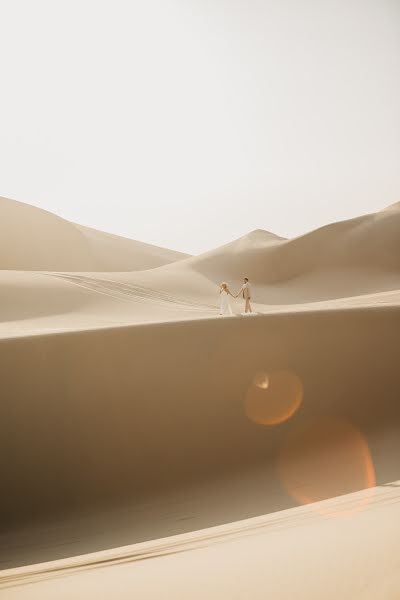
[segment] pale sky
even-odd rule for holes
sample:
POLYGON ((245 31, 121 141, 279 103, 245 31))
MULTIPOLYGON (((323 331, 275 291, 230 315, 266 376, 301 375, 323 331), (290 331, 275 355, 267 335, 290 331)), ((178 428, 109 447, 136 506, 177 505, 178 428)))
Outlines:
POLYGON ((377 210, 400 199, 400 0, 0 0, 0 194, 50 210, 72 221, 139 240, 192 253, 208 250, 259 227, 291 238, 329 222, 377 210))

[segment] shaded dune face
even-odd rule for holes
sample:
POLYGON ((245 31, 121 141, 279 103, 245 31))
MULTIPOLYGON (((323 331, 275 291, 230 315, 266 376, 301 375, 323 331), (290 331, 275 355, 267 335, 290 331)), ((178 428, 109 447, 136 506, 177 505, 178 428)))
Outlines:
MULTIPOLYGON (((318 477, 318 469, 324 469, 324 461, 308 468, 307 451, 325 449, 324 435, 317 436, 314 445, 298 436, 314 418, 337 419, 358 431, 369 450, 377 483, 398 478, 398 442, 389 442, 385 432, 399 426, 400 409, 398 401, 399 379, 396 353, 400 321, 398 309, 382 312, 372 310, 258 317, 233 321, 177 323, 94 332, 10 340, 0 343, 0 369, 2 384, 2 411, 0 445, 0 465, 5 493, 2 497, 2 526, 40 520, 43 515, 72 515, 74 511, 93 510, 108 503, 141 501, 191 482, 207 482, 232 473, 239 474, 257 466, 260 475, 255 488, 243 483, 241 508, 229 513, 229 505, 234 499, 226 497, 227 509, 220 521, 233 520, 292 506, 300 499, 347 493, 369 483, 357 455, 352 464, 360 466, 360 475, 330 480, 328 491, 315 490, 315 481, 303 481, 300 477, 318 477), (269 426, 255 421, 246 414, 246 395, 258 372, 281 372, 295 373, 302 386, 302 404, 286 418, 269 426), (285 467, 291 486, 280 478, 280 456, 292 438, 296 440, 296 457, 287 452, 285 467), (299 482, 293 475, 292 460, 303 452, 299 482), (313 491, 314 496, 304 494, 304 485, 313 491), (249 498, 259 495, 251 504, 249 498)), ((346 455, 340 452, 335 474, 346 471, 346 455)), ((201 526, 216 522, 208 515, 202 515, 201 526)), ((176 532, 184 530, 186 524, 176 521, 176 532)), ((331 433, 325 444, 332 446, 331 433)), ((131 542, 138 541, 133 530, 131 542)), ((271 389, 280 383, 277 377, 271 389)))
POLYGON ((46 211, 27 204, 0 197, 0 269, 15 270, 68 271, 117 271, 154 268, 183 258, 187 255, 112 235, 74 224, 46 211))

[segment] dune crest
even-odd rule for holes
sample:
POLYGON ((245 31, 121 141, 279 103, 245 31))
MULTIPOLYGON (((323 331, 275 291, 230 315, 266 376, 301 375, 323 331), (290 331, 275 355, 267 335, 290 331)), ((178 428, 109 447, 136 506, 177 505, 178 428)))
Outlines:
MULTIPOLYGON (((21 335, 27 332, 79 330, 96 327, 212 317, 217 313, 219 283, 226 279, 235 293, 245 276, 250 278, 254 288, 255 311, 262 313, 281 310, 329 309, 357 306, 393 305, 397 303, 400 292, 400 213, 398 207, 326 226, 296 238, 287 240, 262 229, 255 230, 223 246, 194 257, 188 257, 140 243, 75 225, 47 212, 5 199, 0 205, 15 221, 9 219, 5 237, 0 242, 7 249, 1 256, 7 266, 23 264, 23 269, 0 272, 0 286, 3 302, 0 308, 0 336, 21 335), (24 223, 33 214, 32 228, 24 233, 24 223), (33 243, 40 232, 42 244, 33 243), (18 245, 22 233, 24 244, 18 245), (40 263, 47 268, 35 269, 40 263)), ((240 312, 240 299, 234 302, 235 312, 240 312)))
POLYGON ((0 568, 17 568, 0 574, 1 595, 5 598, 97 598, 105 594, 118 600, 134 596, 157 599, 167 594, 184 599, 204 598, 204 579, 209 598, 235 597, 239 570, 245 565, 243 598, 336 598, 339 587, 322 588, 313 570, 302 595, 298 592, 306 570, 330 557, 323 576, 342 585, 340 595, 362 593, 361 572, 350 568, 355 553, 375 558, 367 568, 370 599, 377 597, 383 576, 388 599, 400 583, 393 559, 399 552, 400 502, 396 489, 382 486, 399 479, 400 407, 398 400, 398 354, 400 323, 400 206, 331 225, 289 240, 260 229, 199 256, 191 257, 82 227, 30 206, 0 199, 1 236, 0 244, 0 377, 1 381, 0 468, 2 475, 0 568), (252 280, 254 316, 242 316, 243 300, 232 300, 234 316, 218 318, 218 284, 225 279, 235 294, 245 276, 252 280), (379 559, 365 549, 379 536, 379 559), (200 585, 188 589, 187 574, 200 585), (256 517, 256 524, 241 521, 256 517), (197 558, 206 569, 198 570, 197 558))
POLYGON ((35 271, 118 271, 154 268, 185 257, 185 254, 161 248, 77 225, 45 210, 7 198, 0 198, 0 269, 35 271))
POLYGON ((244 273, 257 283, 266 285, 283 282, 320 270, 325 272, 336 269, 378 269, 388 272, 400 272, 400 203, 388 210, 327 225, 298 237, 287 240, 261 230, 257 230, 231 243, 197 257, 188 258, 185 262, 206 275, 220 275, 224 272, 236 277, 244 273))
POLYGON ((400 211, 400 201, 398 201, 384 208, 382 212, 385 211, 400 211))

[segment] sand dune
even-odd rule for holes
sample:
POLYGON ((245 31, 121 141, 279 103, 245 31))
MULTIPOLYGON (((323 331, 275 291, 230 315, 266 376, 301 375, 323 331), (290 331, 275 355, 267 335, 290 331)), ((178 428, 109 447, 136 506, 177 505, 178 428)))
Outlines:
POLYGON ((311 600, 361 598, 368 600, 379 598, 394 600, 398 599, 398 551, 400 491, 399 481, 386 486, 333 499, 324 502, 192 533, 60 561, 42 564, 29 568, 4 571, 0 576, 3 597, 8 600, 29 599, 51 600, 56 597, 63 600, 81 597, 130 599, 134 595, 154 600, 167 596, 178 600, 192 599, 250 598, 263 600, 267 596, 279 599, 296 598, 311 600), (348 516, 350 510, 357 511, 366 500, 367 507, 354 518, 348 516), (326 512, 335 513, 334 517, 326 517, 326 512))
POLYGON ((331 224, 294 239, 286 240, 262 230, 257 230, 238 240, 201 256, 189 258, 185 262, 194 269, 209 276, 214 275, 219 279, 223 276, 241 277, 244 272, 257 284, 272 284, 301 277, 311 272, 322 270, 326 273, 331 270, 366 269, 400 273, 400 205, 391 205, 390 209, 342 222, 331 224))
POLYGON ((162 597, 164 584, 172 597, 196 598, 200 564, 209 586, 206 597, 272 597, 329 598, 334 584, 321 597, 321 580, 309 572, 310 564, 319 565, 326 581, 340 581, 342 598, 372 598, 385 576, 385 598, 395 598, 400 585, 390 557, 400 550, 392 523, 399 518, 396 488, 376 489, 370 503, 367 489, 399 479, 400 425, 398 355, 400 324, 400 208, 396 204, 382 212, 331 225, 289 241, 260 230, 197 257, 186 257, 82 228, 22 204, 15 209, 15 223, 8 222, 7 253, 1 254, 7 269, 0 272, 0 375, 2 380, 0 462, 3 486, 0 566, 22 570, 0 573, 4 598, 46 598, 107 597, 124 598, 125 589, 143 598, 162 597), (241 300, 234 302, 235 318, 218 318, 218 282, 225 278, 235 291, 245 275, 252 279, 256 315, 241 317, 241 300), (365 539, 380 534, 376 548, 381 558, 361 581, 360 567, 348 568, 346 561, 358 551, 362 561, 370 561, 365 539), (348 502, 334 497, 360 490, 358 514, 337 520, 330 514, 315 516, 321 500, 329 514, 348 502), (65 558, 43 582, 25 586, 29 574, 48 569, 27 565, 65 558), (126 552, 151 557, 144 567, 131 559, 122 567, 115 564, 122 556, 120 547, 140 543, 126 552), (197 545, 203 534, 191 532, 221 525, 213 542, 203 549, 197 545), (258 517, 261 530, 249 541, 241 520, 258 517), (59 575, 76 563, 92 565, 88 570, 65 581, 59 575), (239 594, 233 575, 242 559, 248 573, 239 594), (178 543, 179 553, 160 562, 157 549, 178 543), (23 221, 17 215, 33 210, 31 225, 19 247, 23 221), (54 244, 50 260, 35 242, 37 235, 54 244), (93 562, 111 561, 114 566, 105 572, 93 567, 93 562), (75 559, 71 557, 105 550, 105 555, 75 559), (269 572, 260 564, 260 557, 268 557, 269 572), (285 524, 270 538, 269 527, 285 524), (224 537, 239 532, 230 545, 224 537), (323 551, 321 543, 328 538, 330 547, 323 551), (19 227, 13 242, 10 228, 19 227), (179 540, 161 540, 179 534, 179 540))
POLYGON ((80 226, 65 220, 51 213, 33 206, 5 198, 0 198, 0 269, 39 271, 117 271, 153 268, 183 258, 187 255, 80 226))
POLYGON ((398 290, 400 285, 400 208, 394 204, 390 209, 344 222, 332 224, 295 239, 286 240, 262 230, 256 230, 231 243, 196 257, 191 257, 149 273, 115 274, 115 278, 126 283, 139 281, 142 285, 155 286, 171 292, 178 290, 190 297, 210 302, 215 298, 215 285, 225 279, 236 290, 245 275, 252 281, 256 298, 263 307, 258 308, 263 311, 274 305, 286 305, 318 302, 398 290))
MULTIPOLYGON (((149 269, 149 254, 144 257, 142 245, 136 250, 135 242, 123 241, 133 244, 129 260, 141 270, 126 272, 105 271, 101 272, 65 272, 55 253, 52 259, 57 266, 57 270, 34 272, 14 271, 0 273, 0 285, 3 300, 0 310, 0 335, 6 336, 45 331, 61 331, 100 326, 214 316, 217 309, 218 295, 216 285, 225 278, 236 292, 244 275, 250 276, 254 289, 255 310, 262 313, 285 309, 300 310, 397 304, 400 285, 400 209, 395 204, 389 210, 325 227, 293 240, 285 240, 262 230, 257 230, 227 245, 199 256, 185 258, 161 267, 149 269)), ((117 264, 121 251, 110 246, 108 260, 117 264)), ((235 304, 236 313, 241 311, 241 305, 238 300, 235 304)), ((92 230, 91 236, 105 235, 92 230)), ((74 232, 76 226, 65 222, 74 232)))

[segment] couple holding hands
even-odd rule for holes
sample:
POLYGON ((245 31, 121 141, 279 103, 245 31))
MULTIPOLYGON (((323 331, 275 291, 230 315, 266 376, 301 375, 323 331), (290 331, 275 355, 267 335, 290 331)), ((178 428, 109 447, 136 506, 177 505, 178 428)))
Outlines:
POLYGON ((236 298, 241 294, 245 302, 245 313, 251 313, 252 311, 250 302, 251 298, 251 287, 247 276, 244 280, 243 284, 238 293, 235 295, 232 294, 229 289, 227 283, 223 282, 220 286, 220 315, 234 315, 231 307, 230 302, 229 296, 232 296, 232 298, 236 298))

